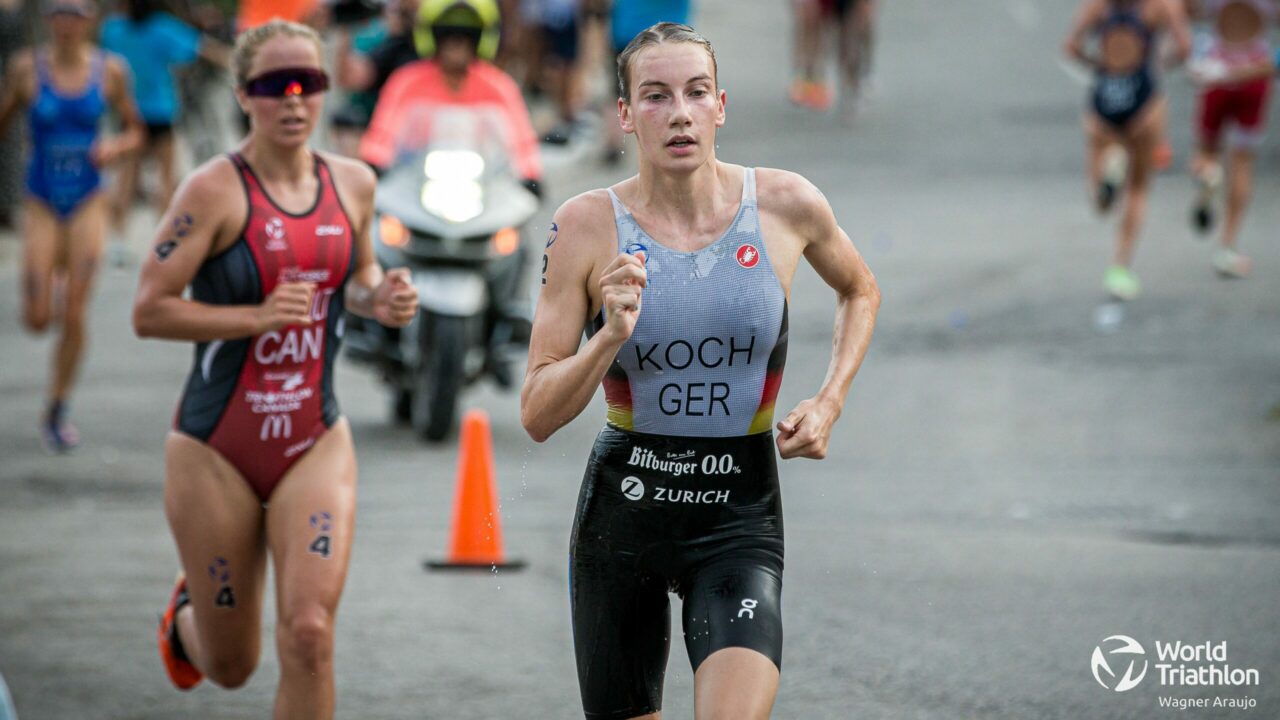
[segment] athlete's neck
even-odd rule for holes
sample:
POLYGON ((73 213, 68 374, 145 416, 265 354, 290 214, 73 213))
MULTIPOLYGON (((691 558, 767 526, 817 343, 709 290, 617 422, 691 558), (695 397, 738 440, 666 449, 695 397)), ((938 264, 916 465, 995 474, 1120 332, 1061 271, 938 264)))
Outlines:
POLYGON ((258 177, 265 182, 293 187, 307 182, 315 175, 315 158, 310 148, 306 145, 291 147, 279 147, 266 142, 258 141, 251 135, 241 147, 240 153, 248 162, 258 177))
POLYGON ((57 66, 63 68, 77 67, 88 61, 90 54, 90 44, 86 42, 74 43, 62 43, 54 42, 49 47, 49 56, 52 63, 57 66))
POLYGON ((642 163, 637 179, 638 205, 642 208, 661 208, 665 215, 677 217, 682 225, 696 227, 722 215, 726 205, 737 205, 740 197, 740 185, 734 193, 734 173, 712 155, 706 163, 690 173, 678 175, 664 173, 642 163))

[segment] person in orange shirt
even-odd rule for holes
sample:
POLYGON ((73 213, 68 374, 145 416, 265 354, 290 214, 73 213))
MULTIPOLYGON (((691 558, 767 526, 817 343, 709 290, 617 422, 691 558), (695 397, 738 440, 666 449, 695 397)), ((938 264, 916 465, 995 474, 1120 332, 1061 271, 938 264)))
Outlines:
POLYGON ((418 54, 424 58, 396 69, 383 88, 367 130, 360 143, 360 157, 379 170, 394 165, 400 152, 416 150, 414 140, 425 141, 432 131, 429 125, 443 108, 458 107, 492 112, 500 124, 498 129, 515 172, 535 194, 541 195, 542 167, 537 138, 520 91, 513 78, 490 62, 496 53, 498 41, 499 11, 495 0, 423 0, 414 33, 418 54))
POLYGON ((274 18, 296 22, 307 22, 318 7, 318 0, 241 0, 237 16, 236 29, 240 32, 262 25, 274 18))

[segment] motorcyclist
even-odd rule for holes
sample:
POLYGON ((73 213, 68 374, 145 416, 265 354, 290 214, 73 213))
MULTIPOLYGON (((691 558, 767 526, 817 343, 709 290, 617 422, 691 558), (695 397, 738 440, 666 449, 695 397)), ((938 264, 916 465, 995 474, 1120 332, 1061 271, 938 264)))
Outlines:
POLYGON ((497 51, 500 15, 496 0, 422 0, 413 34, 420 59, 395 70, 382 88, 368 128, 360 143, 360 157, 379 170, 392 166, 405 147, 406 135, 429 136, 429 128, 407 127, 406 123, 420 124, 422 118, 443 107, 456 106, 493 111, 502 120, 502 134, 513 169, 529 189, 541 197, 542 167, 537 138, 519 88, 509 75, 491 63, 497 51))

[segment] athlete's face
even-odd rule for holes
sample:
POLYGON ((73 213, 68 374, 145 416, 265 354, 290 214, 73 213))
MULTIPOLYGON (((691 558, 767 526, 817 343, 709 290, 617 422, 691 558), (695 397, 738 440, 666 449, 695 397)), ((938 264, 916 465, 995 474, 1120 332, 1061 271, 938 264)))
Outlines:
POLYGON ((716 86, 715 73, 710 55, 701 45, 686 43, 659 43, 641 51, 633 58, 630 70, 631 92, 630 103, 619 101, 619 117, 624 132, 635 134, 642 157, 660 167, 691 170, 713 159, 716 129, 724 125, 726 94, 716 86))
MULTIPOLYGON (((306 143, 320 115, 323 103, 323 93, 285 93, 279 96, 251 96, 242 88, 237 88, 237 94, 241 108, 249 115, 256 137, 282 146, 298 146, 306 143)), ((296 68, 322 69, 319 51, 315 43, 304 37, 275 36, 259 48, 248 76, 252 79, 277 70, 296 68)))
POLYGON ((60 0, 49 9, 47 14, 51 38, 56 45, 75 45, 87 41, 91 36, 94 8, 84 0, 60 0))

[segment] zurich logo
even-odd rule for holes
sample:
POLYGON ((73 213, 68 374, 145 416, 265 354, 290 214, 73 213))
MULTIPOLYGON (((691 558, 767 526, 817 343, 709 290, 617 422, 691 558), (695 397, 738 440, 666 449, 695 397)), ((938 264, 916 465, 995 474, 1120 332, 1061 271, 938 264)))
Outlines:
POLYGON ((645 488, 643 483, 637 478, 633 476, 628 476, 622 480, 621 487, 622 492, 625 497, 630 500, 641 500, 644 496, 645 488))
POLYGON ((1122 635, 1114 635, 1105 639, 1093 652, 1091 664, 1092 673, 1096 681, 1105 688, 1120 692, 1125 692, 1137 686, 1145 676, 1148 666, 1144 648, 1133 638, 1122 635), (1119 681, 1115 682, 1116 674, 1108 662, 1108 658, 1117 663, 1117 668, 1127 661, 1128 665, 1119 681), (1140 659, 1141 667, 1135 678, 1135 670, 1140 659))

